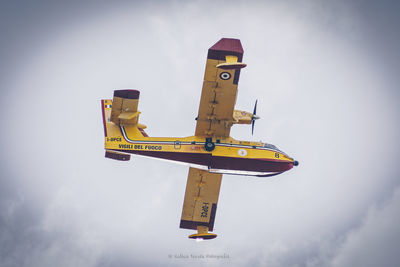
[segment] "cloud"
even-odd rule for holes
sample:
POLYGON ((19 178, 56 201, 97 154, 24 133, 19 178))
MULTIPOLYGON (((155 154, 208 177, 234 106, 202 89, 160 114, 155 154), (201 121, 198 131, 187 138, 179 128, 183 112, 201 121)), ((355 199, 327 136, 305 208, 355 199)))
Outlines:
POLYGON ((389 198, 382 204, 377 203, 369 209, 367 214, 363 220, 361 225, 348 233, 345 241, 341 246, 337 254, 332 261, 332 266, 338 267, 343 266, 397 266, 400 261, 400 257, 398 250, 400 243, 400 227, 399 229, 400 217, 398 211, 400 207, 400 187, 397 187, 389 198))
MULTIPOLYGON (((354 266, 371 262, 397 263, 399 259, 392 251, 399 239, 396 225, 399 189, 395 191, 391 200, 386 200, 398 183, 397 159, 399 144, 397 76, 385 70, 396 68, 382 63, 390 51, 378 52, 371 44, 369 21, 357 7, 344 2, 326 4, 316 1, 290 3, 233 1, 212 3, 171 1, 166 4, 155 2, 145 4, 120 2, 112 7, 105 2, 95 8, 89 4, 43 9, 9 8, 11 14, 24 14, 22 24, 16 23, 18 15, 1 16, 11 27, 2 31, 9 54, 1 64, 4 101, 1 108, 4 124, 1 134, 0 227, 0 266, 117 266, 169 264, 173 266, 199 265, 274 266, 354 266), (188 167, 134 157, 128 164, 104 159, 102 130, 99 99, 111 97, 113 89, 132 88, 141 90, 141 122, 145 123, 151 136, 184 136, 193 134, 207 49, 222 36, 241 38, 245 51, 244 60, 249 66, 242 71, 237 105, 238 109, 251 110, 255 99, 259 99, 258 113, 263 117, 257 123, 254 138, 273 143, 300 161, 300 167, 270 180, 224 175, 215 226, 218 238, 210 242, 193 243, 186 237, 192 232, 178 228, 188 167), (183 259, 174 255, 229 255, 229 259, 183 259)), ((231 133, 237 139, 250 139, 249 128, 238 126, 231 133)))

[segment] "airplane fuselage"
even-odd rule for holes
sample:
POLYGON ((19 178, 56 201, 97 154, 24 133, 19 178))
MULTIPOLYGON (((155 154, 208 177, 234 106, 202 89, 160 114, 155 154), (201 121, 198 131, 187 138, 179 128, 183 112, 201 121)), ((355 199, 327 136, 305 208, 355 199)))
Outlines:
POLYGON ((270 145, 259 142, 238 141, 230 137, 223 139, 212 139, 213 147, 212 151, 208 151, 205 147, 205 138, 194 136, 180 138, 170 137, 152 137, 140 136, 132 129, 121 127, 122 136, 118 137, 106 137, 105 142, 105 150, 121 153, 133 154, 187 164, 192 167, 206 170, 210 172, 219 173, 247 175, 254 176, 270 176, 282 173, 290 169, 297 163, 289 156, 275 147, 270 145))

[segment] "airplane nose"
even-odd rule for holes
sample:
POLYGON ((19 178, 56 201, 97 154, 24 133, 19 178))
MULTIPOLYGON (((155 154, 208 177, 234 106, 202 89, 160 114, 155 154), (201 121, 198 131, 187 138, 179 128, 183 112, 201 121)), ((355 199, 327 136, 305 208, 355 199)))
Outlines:
POLYGON ((298 166, 299 164, 299 162, 295 160, 293 163, 294 166, 298 166))

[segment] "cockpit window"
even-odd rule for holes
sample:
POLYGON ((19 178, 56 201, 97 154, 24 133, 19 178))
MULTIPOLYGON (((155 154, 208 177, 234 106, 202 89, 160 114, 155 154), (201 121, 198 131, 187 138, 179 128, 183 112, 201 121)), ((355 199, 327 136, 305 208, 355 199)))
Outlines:
POLYGON ((265 143, 264 146, 266 148, 275 149, 273 150, 281 151, 274 145, 265 143))
POLYGON ((271 149, 280 153, 282 153, 282 154, 287 156, 288 157, 286 153, 279 149, 274 145, 266 143, 265 142, 263 147, 269 149, 271 149))

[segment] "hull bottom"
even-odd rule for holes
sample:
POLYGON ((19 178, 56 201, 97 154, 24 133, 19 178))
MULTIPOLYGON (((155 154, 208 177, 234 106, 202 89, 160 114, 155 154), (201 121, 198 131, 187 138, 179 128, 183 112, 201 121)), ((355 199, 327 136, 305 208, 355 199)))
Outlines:
POLYGON ((128 150, 118 150, 114 150, 115 151, 133 154, 146 157, 187 165, 191 167, 208 171, 212 173, 216 173, 248 176, 267 177, 277 175, 282 173, 292 168, 294 163, 290 162, 261 159, 232 158, 228 157, 215 157, 210 154, 190 153, 163 152, 128 150))

